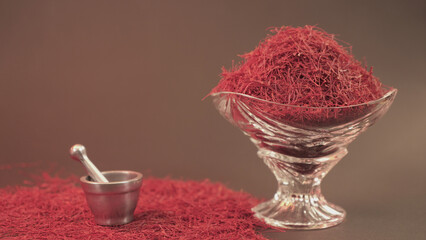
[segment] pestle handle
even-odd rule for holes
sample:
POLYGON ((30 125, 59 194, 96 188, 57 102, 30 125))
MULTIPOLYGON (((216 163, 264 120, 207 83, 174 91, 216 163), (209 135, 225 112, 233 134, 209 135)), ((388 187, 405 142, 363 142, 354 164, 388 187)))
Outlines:
POLYGON ((82 163, 86 169, 89 175, 94 181, 102 183, 108 183, 108 181, 105 177, 96 167, 89 159, 87 156, 85 147, 84 146, 80 144, 76 144, 70 148, 70 154, 71 158, 82 163))

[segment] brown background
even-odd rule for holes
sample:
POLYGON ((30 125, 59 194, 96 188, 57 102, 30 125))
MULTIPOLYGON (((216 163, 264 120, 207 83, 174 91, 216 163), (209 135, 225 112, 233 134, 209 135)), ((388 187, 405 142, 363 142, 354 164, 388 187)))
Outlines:
MULTIPOLYGON (((35 162, 46 164, 56 163, 64 167, 68 173, 83 175, 85 170, 68 158, 68 147, 77 142, 87 146, 90 158, 103 170, 130 169, 161 177, 169 175, 177 178, 194 179, 208 178, 226 183, 233 189, 242 189, 260 198, 270 198, 275 191, 276 183, 272 175, 256 154, 256 149, 245 136, 220 117, 209 100, 200 101, 218 81, 221 65, 229 66, 236 55, 252 50, 265 35, 268 26, 317 24, 330 33, 338 33, 339 38, 353 45, 354 54, 360 59, 365 56, 382 82, 400 89, 397 98, 387 115, 349 146, 349 155, 324 179, 323 190, 328 199, 344 207, 348 212, 347 220, 341 225, 328 230, 271 234, 267 236, 285 239, 419 239, 425 238, 426 210, 426 109, 425 55, 426 31, 425 1, 312 1, 0 1, 0 164, 35 162)), ((0 171, 0 185, 17 184, 23 179, 14 171, 0 171)))

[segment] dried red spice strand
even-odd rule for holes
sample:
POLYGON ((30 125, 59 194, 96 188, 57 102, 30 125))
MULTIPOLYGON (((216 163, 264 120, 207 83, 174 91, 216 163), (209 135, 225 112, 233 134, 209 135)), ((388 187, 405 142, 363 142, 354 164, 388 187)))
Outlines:
POLYGON ((29 187, 20 186, 0 188, 0 238, 25 239, 169 239, 266 239, 259 234, 258 230, 268 228, 264 223, 253 217, 250 208, 260 201, 244 192, 235 192, 218 183, 213 183, 207 180, 201 182, 151 178, 145 179, 141 191, 140 199, 135 212, 135 220, 131 223, 123 226, 107 227, 99 226, 94 223, 93 217, 87 205, 84 194, 77 183, 78 179, 74 177, 63 179, 44 173, 33 186, 29 187))
POLYGON ((31 162, 22 162, 18 163, 4 164, 0 165, 0 170, 5 170, 21 168, 30 168, 41 165, 39 164, 41 163, 31 162))
POLYGON ((327 33, 323 30, 314 26, 297 27, 290 27, 272 28, 270 34, 252 51, 241 56, 244 60, 229 70, 222 68, 222 78, 217 86, 209 94, 220 92, 232 92, 245 94, 276 103, 305 107, 316 107, 320 109, 287 107, 254 101, 250 103, 255 107, 267 113, 277 119, 286 119, 294 122, 316 124, 342 120, 350 115, 359 115, 365 108, 361 107, 346 109, 331 109, 327 107, 342 107, 364 103, 381 98, 384 94, 381 83, 372 73, 372 68, 368 69, 355 59, 351 53, 351 47, 342 47, 335 39, 334 35, 327 33))

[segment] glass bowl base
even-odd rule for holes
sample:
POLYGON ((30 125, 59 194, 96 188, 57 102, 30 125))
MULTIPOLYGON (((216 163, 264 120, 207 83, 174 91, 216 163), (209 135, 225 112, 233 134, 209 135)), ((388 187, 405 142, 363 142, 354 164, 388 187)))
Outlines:
POLYGON ((339 224, 345 220, 346 212, 342 208, 333 204, 327 202, 323 202, 320 204, 314 203, 313 205, 311 201, 297 201, 299 202, 280 201, 273 199, 262 203, 252 208, 254 216, 272 226, 286 229, 307 230, 322 229, 331 227, 339 224))

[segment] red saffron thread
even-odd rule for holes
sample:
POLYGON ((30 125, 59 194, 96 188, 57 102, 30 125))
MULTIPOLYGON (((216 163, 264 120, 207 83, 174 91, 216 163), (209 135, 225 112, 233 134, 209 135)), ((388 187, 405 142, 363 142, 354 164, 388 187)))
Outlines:
POLYGON ((222 78, 217 86, 212 90, 210 94, 221 92, 231 92, 240 93, 276 103, 304 107, 318 107, 316 108, 304 108, 286 107, 260 102, 251 102, 256 107, 278 119, 285 119, 293 122, 316 125, 321 125, 343 121, 349 115, 359 115, 363 107, 348 109, 326 109, 330 107, 342 107, 364 103, 381 98, 384 94, 381 83, 373 74, 372 68, 368 69, 353 57, 350 46, 344 47, 337 42, 334 36, 315 26, 271 28, 268 36, 251 52, 241 55, 243 61, 237 65, 233 64, 230 70, 222 68, 222 78))
POLYGON ((19 239, 159 239, 266 239, 257 231, 270 228, 254 217, 250 209, 259 202, 259 200, 242 191, 238 192, 233 191, 218 183, 213 183, 207 180, 201 182, 151 178, 145 179, 140 194, 139 202, 135 212, 135 220, 127 225, 110 227, 96 225, 88 208, 83 191, 77 183, 77 176, 63 179, 44 173, 34 185, 30 187, 19 186, 0 188, 0 238, 19 239))
POLYGON ((0 170, 6 170, 22 168, 31 168, 40 165, 39 163, 31 162, 20 162, 22 163, 18 163, 4 164, 0 165, 0 170))

